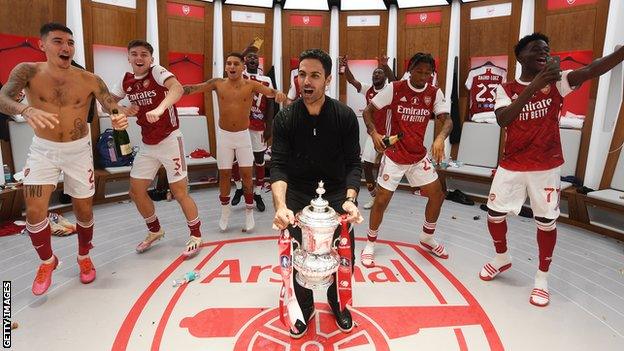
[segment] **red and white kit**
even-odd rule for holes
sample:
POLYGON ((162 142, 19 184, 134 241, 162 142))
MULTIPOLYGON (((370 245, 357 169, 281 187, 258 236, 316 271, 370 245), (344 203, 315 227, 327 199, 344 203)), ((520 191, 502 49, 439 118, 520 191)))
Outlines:
POLYGON ((470 105, 470 112, 471 120, 475 122, 481 122, 496 123, 496 117, 494 112, 496 93, 496 88, 501 84, 505 83, 505 77, 507 72, 499 68, 492 66, 485 66, 470 71, 465 84, 470 93, 469 101, 470 105))
POLYGON ((290 73, 290 85, 289 90, 287 95, 287 99, 294 100, 301 96, 301 90, 299 86, 298 78, 298 69, 293 69, 290 73))
POLYGON ((381 165, 377 182, 381 186, 390 191, 395 191, 404 174, 412 186, 420 186, 428 184, 436 180, 438 176, 427 154, 427 150, 423 144, 425 132, 430 118, 442 114, 449 113, 450 109, 440 89, 427 83, 422 89, 414 88, 409 80, 402 80, 390 84, 372 99, 372 103, 379 109, 389 106, 392 112, 392 132, 401 132, 405 135, 401 140, 386 150, 381 165))
POLYGON ((128 71, 124 76, 122 84, 115 87, 111 93, 121 98, 127 96, 131 103, 140 106, 137 115, 137 123, 141 128, 142 140, 143 144, 134 160, 130 176, 139 179, 153 179, 161 164, 166 168, 168 182, 174 183, 185 178, 187 174, 183 138, 179 129, 179 121, 175 106, 169 107, 160 117, 158 121, 151 123, 147 121, 146 113, 156 108, 164 99, 169 90, 163 85, 167 79, 175 76, 162 66, 154 65, 145 76, 138 77, 128 71))
MULTIPOLYGON (((518 214, 528 194, 535 217, 543 217, 555 220, 559 215, 560 177, 560 166, 564 163, 559 130, 559 114, 564 97, 574 90, 569 84, 567 76, 570 71, 563 71, 561 80, 545 87, 533 95, 518 117, 504 129, 506 133, 504 152, 491 187, 487 206, 494 211, 504 213, 513 212, 518 214)), ((496 100, 496 109, 509 106, 530 83, 516 80, 502 85, 497 89, 496 100)))
MULTIPOLYGON (((264 132, 266 124, 266 115, 269 102, 268 98, 264 95, 260 93, 254 93, 253 101, 250 113, 250 123, 249 130, 252 146, 252 152, 264 152, 267 148, 266 140, 264 140, 264 132)), ((243 78, 256 81, 268 87, 273 88, 272 82, 270 78, 261 74, 252 74, 247 72, 243 72, 243 78)))
MULTIPOLYGON (((389 108, 385 108, 375 112, 374 117, 374 122, 377 132, 382 135, 390 135, 391 131, 391 113, 389 108)), ((375 150, 372 138, 368 135, 362 154, 362 158, 365 162, 376 163, 378 159, 378 152, 375 150)), ((385 86, 378 90, 374 86, 366 84, 362 84, 360 89, 358 92, 365 96, 367 105, 371 103, 371 101, 385 86)))

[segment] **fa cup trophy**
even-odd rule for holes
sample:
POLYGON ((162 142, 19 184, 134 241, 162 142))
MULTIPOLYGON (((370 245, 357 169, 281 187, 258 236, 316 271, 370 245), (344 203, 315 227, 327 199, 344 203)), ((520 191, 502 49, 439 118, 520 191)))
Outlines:
MULTIPOLYGON (((296 221, 295 225, 300 227, 302 234, 301 243, 292 238, 287 230, 282 231, 278 242, 280 257, 280 266, 283 283, 280 299, 280 316, 284 324, 293 327, 298 316, 288 316, 292 313, 290 304, 296 302, 292 285, 292 266, 297 270, 294 278, 300 286, 310 289, 328 288, 334 281, 334 274, 338 272, 338 281, 337 288, 341 310, 351 303, 351 275, 352 270, 351 251, 348 223, 334 209, 329 206, 329 202, 322 197, 325 192, 322 180, 316 191, 318 195, 300 212, 295 215, 296 221), (341 235, 334 239, 334 233, 339 225, 342 225, 341 235), (288 309, 284 311, 283 305, 288 305, 288 309), (289 317, 289 321, 285 322, 285 317, 289 317)), ((293 314, 300 315, 299 311, 293 314)))

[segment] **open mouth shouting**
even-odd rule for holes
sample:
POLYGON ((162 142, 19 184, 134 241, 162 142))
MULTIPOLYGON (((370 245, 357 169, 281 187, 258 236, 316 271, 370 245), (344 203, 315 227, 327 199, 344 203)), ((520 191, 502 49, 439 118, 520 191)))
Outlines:
POLYGON ((545 56, 539 56, 536 60, 536 64, 539 69, 543 69, 545 66, 548 60, 548 56, 544 55, 545 56))
POLYGON ((304 87, 302 90, 302 95, 305 97, 311 97, 313 95, 314 91, 315 90, 309 87, 304 87))

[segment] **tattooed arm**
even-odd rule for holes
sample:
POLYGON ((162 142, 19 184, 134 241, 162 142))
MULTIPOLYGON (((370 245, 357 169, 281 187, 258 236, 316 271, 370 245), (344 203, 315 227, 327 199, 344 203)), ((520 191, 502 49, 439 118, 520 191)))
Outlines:
POLYGON ((20 114, 25 118, 27 122, 33 129, 42 128, 54 128, 55 125, 59 124, 58 115, 46 112, 15 101, 15 97, 28 85, 30 80, 36 75, 37 68, 35 63, 21 63, 11 71, 8 82, 4 85, 0 91, 0 112, 10 115, 16 115, 20 114))
POLYGON ((96 86, 93 91, 94 96, 100 103, 103 109, 111 114, 112 126, 115 129, 125 129, 128 123, 126 115, 131 108, 126 108, 118 104, 119 98, 111 94, 105 82, 97 75, 93 75, 96 83, 96 86), (117 110, 119 114, 113 115, 112 113, 113 110, 117 110))
POLYGON ((0 112, 10 115, 15 115, 19 114, 29 106, 15 101, 15 97, 26 87, 30 79, 35 75, 36 71, 35 64, 29 63, 20 63, 11 71, 8 82, 0 90, 0 112))
POLYGON ((190 85, 183 85, 183 95, 189 95, 197 93, 206 92, 210 92, 217 89, 217 82, 222 81, 222 78, 213 78, 203 83, 190 85))
POLYGON ((110 112, 114 109, 120 110, 120 107, 117 102, 119 101, 117 97, 111 94, 105 82, 98 76, 94 74, 96 85, 93 91, 95 97, 102 106, 102 107, 106 112, 110 112))

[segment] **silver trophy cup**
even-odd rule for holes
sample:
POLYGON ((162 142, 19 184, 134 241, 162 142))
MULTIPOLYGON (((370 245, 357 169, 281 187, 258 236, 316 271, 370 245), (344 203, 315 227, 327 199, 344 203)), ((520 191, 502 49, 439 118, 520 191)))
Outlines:
POLYGON ((333 235, 340 222, 340 217, 329 205, 328 201, 321 197, 325 192, 322 180, 316 191, 318 197, 312 200, 309 205, 296 215, 298 224, 302 231, 302 241, 293 252, 293 264, 298 273, 295 278, 301 286, 310 289, 316 289, 327 288, 332 284, 334 279, 333 275, 338 269, 340 260, 334 244, 333 235))

